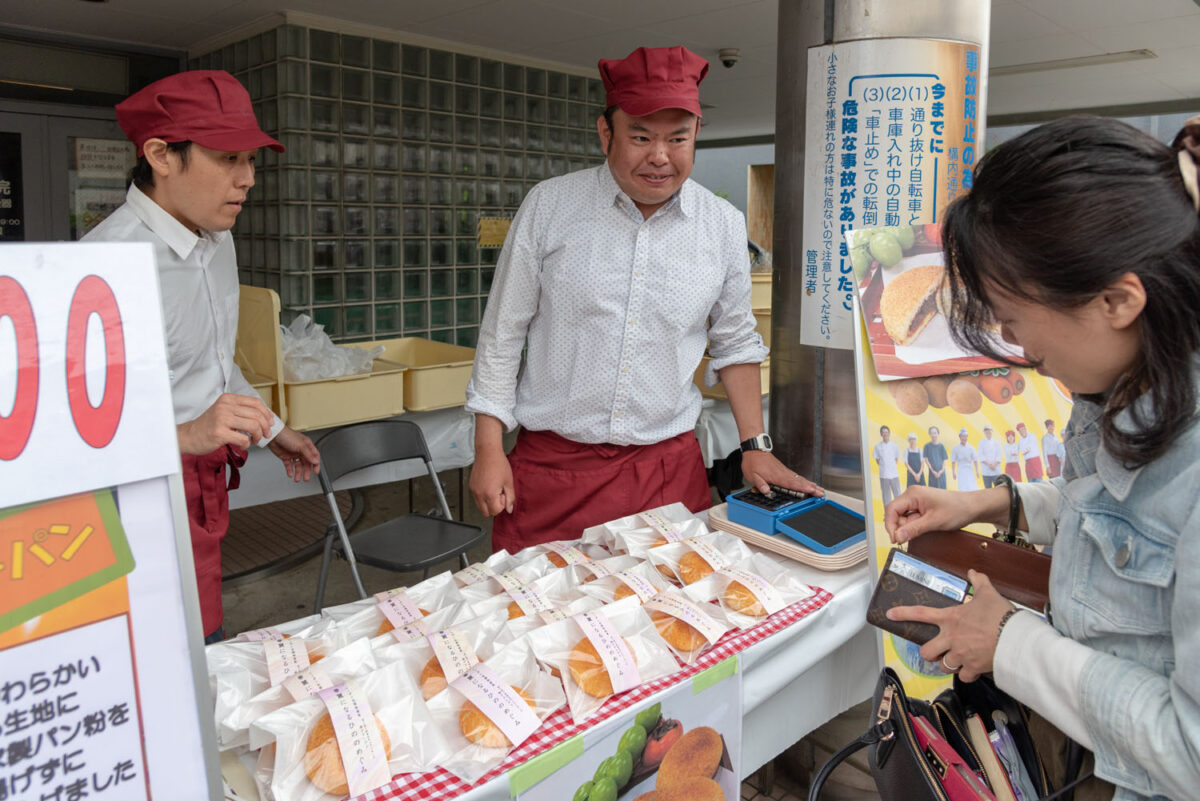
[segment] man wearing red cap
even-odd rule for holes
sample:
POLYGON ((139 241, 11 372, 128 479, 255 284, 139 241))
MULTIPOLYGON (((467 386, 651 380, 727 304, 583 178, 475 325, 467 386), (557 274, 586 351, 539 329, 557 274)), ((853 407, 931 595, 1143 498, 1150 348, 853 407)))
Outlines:
POLYGON ((220 545, 228 527, 228 490, 238 486, 238 472, 251 442, 268 447, 283 461, 287 474, 297 481, 308 480, 319 465, 319 455, 310 438, 288 427, 267 408, 233 362, 239 307, 239 286, 231 230, 254 181, 254 156, 262 145, 283 152, 282 145, 259 129, 247 91, 227 71, 182 72, 152 83, 116 106, 118 123, 137 148, 138 157, 125 203, 83 239, 91 241, 147 242, 153 244, 158 270, 173 400, 203 624, 207 642, 222 638, 220 545), (226 465, 233 469, 227 486, 226 465))
POLYGON ((822 490, 785 467, 772 455, 762 422, 759 365, 767 355, 750 309, 750 281, 744 217, 729 204, 690 180, 701 113, 698 87, 709 67, 705 60, 683 47, 639 48, 623 60, 600 60, 608 107, 596 125, 608 161, 604 165, 544 181, 530 192, 514 219, 501 254, 479 336, 473 374, 467 390, 467 409, 476 414, 476 457, 470 483, 474 500, 484 515, 494 516, 493 548, 513 550, 538 542, 577 537, 588 526, 678 500, 694 512, 711 506, 705 470, 694 430, 702 400, 691 379, 707 345, 711 360, 705 380, 724 383, 742 442, 744 475, 762 490, 770 483, 819 494, 822 490), (523 426, 511 455, 505 457, 500 437, 518 424, 523 426))

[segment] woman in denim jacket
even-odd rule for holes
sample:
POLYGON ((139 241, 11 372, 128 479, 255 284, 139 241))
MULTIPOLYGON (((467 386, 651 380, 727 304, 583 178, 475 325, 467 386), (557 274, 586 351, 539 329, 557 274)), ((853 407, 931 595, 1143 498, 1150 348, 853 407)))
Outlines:
MULTIPOLYGON (((890 617, 936 624, 941 630, 920 652, 968 681, 992 671, 997 685, 1095 754, 1095 776, 1115 785, 1115 799, 1200 799, 1200 451, 1200 426, 1195 425, 1200 394, 1200 210, 1195 152, 1200 155, 1200 117, 1191 119, 1172 149, 1120 122, 1076 116, 1039 127, 996 148, 979 163, 972 191, 949 206, 944 221, 945 256, 954 303, 950 324, 958 343, 1003 359, 987 330, 994 325, 1042 373, 1056 378, 1076 395, 1065 437, 1067 456, 1063 476, 1046 485, 1019 484, 1019 526, 1035 544, 1054 544, 1050 587, 1052 624, 1027 611, 1015 611, 982 574, 973 573, 974 600, 953 609, 899 608, 890 617)), ((886 509, 886 529, 899 544, 928 531, 985 522, 1009 526, 1009 488, 962 494, 912 486, 886 509)))

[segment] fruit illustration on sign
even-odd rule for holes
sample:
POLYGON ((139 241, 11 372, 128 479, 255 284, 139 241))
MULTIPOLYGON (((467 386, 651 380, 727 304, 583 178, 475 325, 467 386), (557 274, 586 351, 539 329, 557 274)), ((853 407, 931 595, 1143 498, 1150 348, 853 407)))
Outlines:
POLYGON ((657 766, 670 748, 683 734, 682 726, 679 721, 667 718, 661 718, 653 730, 649 732, 646 746, 642 756, 643 765, 652 767, 657 766))

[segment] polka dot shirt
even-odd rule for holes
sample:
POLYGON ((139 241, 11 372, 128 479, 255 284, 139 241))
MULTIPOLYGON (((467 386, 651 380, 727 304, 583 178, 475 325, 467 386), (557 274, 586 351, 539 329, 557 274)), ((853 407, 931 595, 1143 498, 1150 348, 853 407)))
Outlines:
POLYGON ((751 288, 744 217, 731 205, 689 179, 671 200, 646 220, 603 165, 542 182, 529 193, 514 219, 500 257, 480 331, 473 373, 467 388, 467 411, 498 417, 510 431, 517 423, 532 430, 550 430, 576 442, 644 445, 659 442, 694 428, 702 400, 691 379, 707 346, 712 357, 706 381, 716 383, 716 371, 733 364, 761 363, 767 355, 750 309, 751 288))

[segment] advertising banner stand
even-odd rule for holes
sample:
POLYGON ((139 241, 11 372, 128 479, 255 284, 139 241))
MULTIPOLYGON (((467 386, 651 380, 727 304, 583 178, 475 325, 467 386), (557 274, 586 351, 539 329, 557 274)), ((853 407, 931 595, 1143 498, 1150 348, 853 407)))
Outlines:
POLYGON ((0 798, 168 799, 190 801, 223 797, 212 725, 202 632, 171 397, 154 256, 150 244, 37 244, 4 245, 0 284, 0 363, 15 366, 0 373, 0 755, 0 798))

